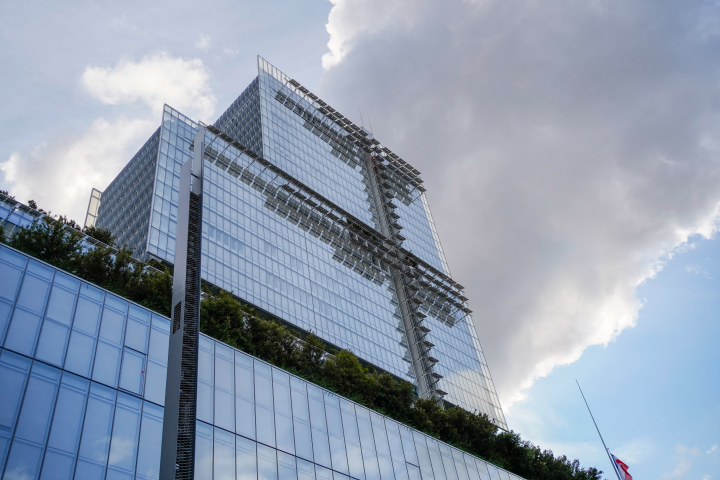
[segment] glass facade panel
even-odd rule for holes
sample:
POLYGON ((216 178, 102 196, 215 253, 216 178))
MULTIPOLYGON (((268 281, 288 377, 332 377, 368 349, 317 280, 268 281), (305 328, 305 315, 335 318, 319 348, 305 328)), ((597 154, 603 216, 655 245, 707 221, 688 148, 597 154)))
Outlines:
MULTIPOLYGON (((164 388, 170 321, 35 261, 30 285, 46 290, 42 330, 50 320, 71 329, 67 359, 49 358, 39 344, 34 354, 26 356, 2 347, 0 353, 0 478, 81 479, 158 479, 162 436, 164 388), (88 338, 90 355, 73 355, 71 347, 75 334, 88 338), (102 365, 114 365, 115 356, 94 344, 115 347, 123 354, 116 371, 102 365), (143 366, 157 379, 142 389, 143 366), (107 377, 95 377, 98 371, 114 371, 115 387, 107 377), (63 290, 50 314, 56 289, 63 290), (34 282, 41 272, 48 285, 34 282)), ((509 480, 506 472, 261 361, 202 335, 196 449, 196 478, 255 480, 430 480, 509 480)), ((14 265, 27 263, 23 255, 0 245, 0 259, 11 258, 14 265)), ((15 289, 22 291, 26 274, 15 289)), ((28 289, 26 298, 34 298, 28 289)))

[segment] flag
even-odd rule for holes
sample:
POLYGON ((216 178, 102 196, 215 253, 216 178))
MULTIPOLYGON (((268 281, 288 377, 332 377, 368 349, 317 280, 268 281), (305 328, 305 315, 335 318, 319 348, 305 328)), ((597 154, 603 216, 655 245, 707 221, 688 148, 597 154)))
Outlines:
POLYGON ((628 465, 623 462, 616 457, 612 454, 610 454, 613 461, 614 466, 621 480, 632 480, 632 477, 628 471, 628 465))

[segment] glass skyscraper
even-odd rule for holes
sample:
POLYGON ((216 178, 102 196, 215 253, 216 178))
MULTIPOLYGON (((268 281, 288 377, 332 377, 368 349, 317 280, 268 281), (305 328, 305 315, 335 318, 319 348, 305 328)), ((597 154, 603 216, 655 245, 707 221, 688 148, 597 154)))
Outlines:
MULTIPOLYGON (((295 81, 259 57, 257 77, 211 127, 206 125, 203 207, 202 279, 336 346, 353 351, 358 357, 416 386, 419 396, 441 400, 473 412, 485 413, 501 428, 507 427, 461 286, 452 280, 427 203, 420 173, 382 144, 295 81)), ((94 194, 99 201, 95 226, 109 228, 121 244, 127 244, 138 258, 153 258, 174 264, 180 166, 192 156, 192 143, 200 125, 166 105, 160 127, 102 194, 94 194)))
MULTIPOLYGON (((0 248, 0 478, 8 480, 31 479, 54 480, 158 480, 159 474, 168 352, 171 320, 4 245, 0 248)), ((521 480, 517 476, 208 337, 201 334, 199 343, 194 478, 203 480, 521 480)), ((7 204, 0 198, 2 225, 24 225, 22 215, 11 216, 16 204, 7 204)))

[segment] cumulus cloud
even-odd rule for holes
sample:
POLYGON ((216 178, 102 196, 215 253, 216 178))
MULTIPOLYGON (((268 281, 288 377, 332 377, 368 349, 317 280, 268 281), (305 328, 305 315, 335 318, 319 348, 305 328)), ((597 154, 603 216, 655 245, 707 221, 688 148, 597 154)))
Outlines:
POLYGON ((663 480, 669 480, 682 479, 685 475, 692 467, 692 458, 697 457, 702 454, 698 447, 689 447, 677 444, 675 448, 676 452, 677 462, 674 468, 671 472, 665 473, 661 476, 663 480))
POLYGON ((147 56, 136 62, 129 59, 122 59, 113 67, 87 67, 82 75, 81 81, 88 93, 105 104, 112 105, 142 101, 152 108, 158 119, 164 103, 167 103, 191 117, 200 120, 207 120, 213 115, 216 101, 209 84, 209 75, 202 61, 198 59, 173 58, 165 52, 147 56))
POLYGON ((162 106, 165 102, 196 119, 207 119, 214 113, 215 99, 208 84, 209 76, 200 60, 185 60, 162 53, 145 57, 136 63, 125 58, 112 68, 88 66, 81 77, 81 83, 89 94, 104 104, 117 106, 139 102, 147 108, 147 113, 137 117, 124 116, 120 107, 115 118, 109 119, 99 117, 83 132, 68 133, 51 139, 23 152, 13 152, 0 166, 4 179, 2 186, 21 201, 36 200, 39 206, 56 214, 62 214, 83 223, 91 188, 104 189, 160 124, 162 106))
POLYGON ((33 198, 41 208, 67 216, 82 224, 84 220, 91 189, 95 187, 102 189, 124 166, 134 153, 129 147, 141 145, 158 125, 149 120, 121 118, 111 122, 98 117, 82 135, 68 141, 65 137, 58 137, 40 145, 25 153, 14 152, 7 161, 0 163, 0 167, 11 194, 24 203, 33 198))
POLYGON ((320 92, 325 100, 346 114, 361 109, 370 116, 376 137, 423 173, 435 218, 453 276, 464 285, 504 408, 523 398, 528 387, 555 367, 576 361, 589 346, 606 344, 636 323, 642 303, 635 295, 638 286, 661 270, 665 261, 693 235, 713 236, 717 230, 720 195, 720 73, 714 58, 720 39, 714 27, 720 19, 719 6, 701 1, 670 1, 660 8, 652 0, 549 1, 334 0, 327 27, 330 37, 320 92))
POLYGON ((210 44, 210 37, 207 35, 200 35, 197 40, 195 44, 195 47, 201 49, 207 49, 207 48, 210 44))

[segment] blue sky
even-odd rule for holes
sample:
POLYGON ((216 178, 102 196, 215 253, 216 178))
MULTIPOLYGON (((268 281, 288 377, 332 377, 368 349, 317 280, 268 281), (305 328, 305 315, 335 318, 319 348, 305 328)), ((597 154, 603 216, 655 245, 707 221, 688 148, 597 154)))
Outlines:
POLYGON ((160 107, 166 102, 198 120, 213 121, 256 75, 255 55, 262 55, 353 120, 370 119, 376 137, 422 172, 433 213, 453 276, 465 286, 483 346, 511 428, 540 445, 608 471, 608 465, 573 379, 580 380, 610 448, 629 465, 636 478, 720 480, 718 382, 718 311, 720 191, 720 70, 718 62, 720 7, 703 1, 599 0, 591 1, 391 0, 218 1, 198 2, 5 2, 0 5, 0 99, 1 105, 0 186, 25 201, 33 198, 42 206, 82 221, 91 187, 103 189, 158 126, 160 107))

